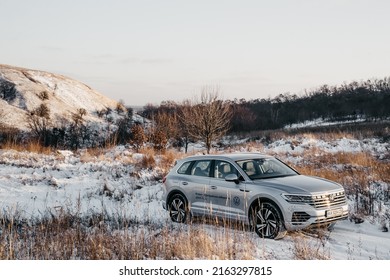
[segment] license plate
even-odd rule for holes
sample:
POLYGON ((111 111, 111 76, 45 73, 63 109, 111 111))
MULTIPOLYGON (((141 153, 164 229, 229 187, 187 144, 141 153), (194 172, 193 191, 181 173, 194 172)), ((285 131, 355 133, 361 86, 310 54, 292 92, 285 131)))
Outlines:
POLYGON ((341 216, 343 213, 343 209, 341 208, 337 208, 339 209, 327 210, 326 213, 326 217, 328 218, 337 216, 341 216))

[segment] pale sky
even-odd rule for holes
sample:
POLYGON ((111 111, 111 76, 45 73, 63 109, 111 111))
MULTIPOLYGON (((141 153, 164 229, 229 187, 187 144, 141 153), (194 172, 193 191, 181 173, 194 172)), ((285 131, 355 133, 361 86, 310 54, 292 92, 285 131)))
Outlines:
POLYGON ((338 85, 347 82, 386 77, 390 75, 390 0, 329 0, 325 1, 307 0, 252 0, 229 1, 225 0, 196 0, 192 1, 174 0, 149 1, 89 0, 0 0, 0 63, 52 72, 65 75, 85 83, 105 95, 118 101, 122 100, 128 105, 160 104, 163 100, 181 101, 199 94, 203 86, 218 86, 224 99, 252 99, 273 97, 281 93, 299 94, 325 84, 338 85))

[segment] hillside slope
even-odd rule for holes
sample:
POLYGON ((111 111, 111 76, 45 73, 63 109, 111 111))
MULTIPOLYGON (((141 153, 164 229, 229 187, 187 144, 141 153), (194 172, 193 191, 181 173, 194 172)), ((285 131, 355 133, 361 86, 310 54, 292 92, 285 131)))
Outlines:
POLYGON ((72 113, 75 113, 77 109, 84 108, 87 112, 85 120, 101 122, 102 120, 98 118, 96 111, 108 108, 114 109, 117 105, 117 101, 111 99, 94 90, 88 86, 80 82, 61 75, 51 73, 43 71, 27 69, 23 68, 0 64, 0 103, 1 123, 24 130, 27 129, 25 118, 26 113, 33 110, 43 103, 47 105, 50 110, 51 118, 54 122, 59 122, 62 118, 69 119, 72 113))

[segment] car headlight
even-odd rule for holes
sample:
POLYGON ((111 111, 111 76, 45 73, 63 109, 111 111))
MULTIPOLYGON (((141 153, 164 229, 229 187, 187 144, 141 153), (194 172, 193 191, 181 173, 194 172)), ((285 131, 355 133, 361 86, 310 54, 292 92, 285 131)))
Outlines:
POLYGON ((306 195, 288 194, 282 194, 282 197, 287 201, 290 203, 301 203, 299 204, 305 203, 309 204, 313 202, 312 196, 306 195))

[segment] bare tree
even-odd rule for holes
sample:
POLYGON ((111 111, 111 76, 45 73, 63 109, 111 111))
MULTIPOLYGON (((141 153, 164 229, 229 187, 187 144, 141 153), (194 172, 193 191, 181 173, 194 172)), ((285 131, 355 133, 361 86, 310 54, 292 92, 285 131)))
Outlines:
POLYGON ((176 137, 178 128, 177 121, 177 115, 175 111, 170 112, 166 112, 162 111, 163 112, 157 112, 157 113, 154 118, 154 119, 156 126, 156 130, 160 131, 165 134, 165 138, 170 139, 176 137))
POLYGON ((131 136, 131 128, 133 124, 133 109, 130 107, 126 108, 124 108, 123 115, 119 118, 116 121, 117 129, 113 135, 113 143, 124 144, 125 144, 130 140, 131 136))
POLYGON ((192 139, 190 131, 192 128, 191 120, 193 120, 193 105, 191 101, 190 100, 186 100, 181 104, 179 105, 178 110, 178 127, 180 127, 181 128, 177 130, 177 134, 183 144, 185 149, 185 153, 189 152, 188 151, 188 146, 192 139))
POLYGON ((50 128, 52 124, 51 122, 50 115, 50 110, 48 106, 46 104, 42 103, 42 104, 30 112, 27 112, 26 117, 28 126, 35 135, 43 145, 47 146, 49 143, 48 144, 50 133, 50 128))
POLYGON ((205 87, 202 90, 199 101, 195 99, 195 101, 190 111, 187 111, 187 116, 184 116, 186 122, 188 126, 189 135, 204 142, 208 153, 210 153, 212 142, 218 140, 229 131, 232 114, 229 104, 219 99, 220 95, 219 88, 205 87))
POLYGON ((82 108, 78 108, 74 114, 73 112, 71 116, 73 121, 70 126, 69 136, 70 144, 74 149, 78 149, 82 140, 83 144, 88 135, 87 127, 86 126, 84 122, 85 122, 84 116, 88 114, 87 113, 86 109, 82 108))

